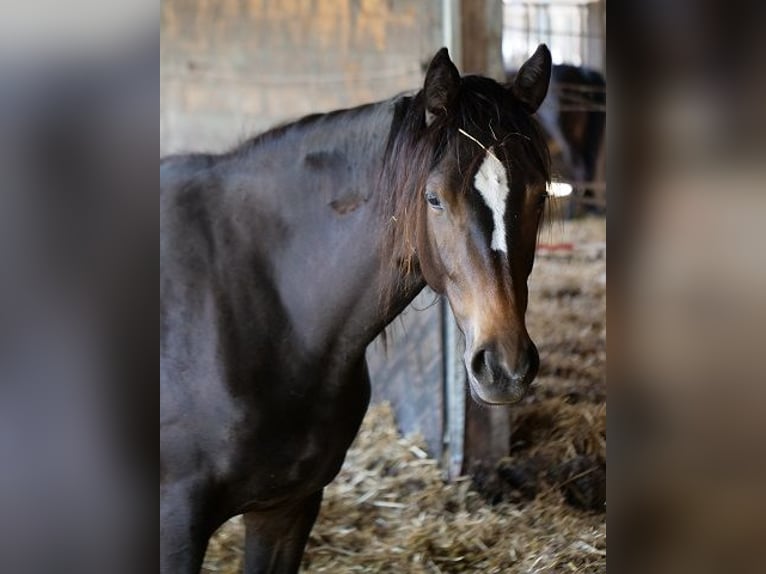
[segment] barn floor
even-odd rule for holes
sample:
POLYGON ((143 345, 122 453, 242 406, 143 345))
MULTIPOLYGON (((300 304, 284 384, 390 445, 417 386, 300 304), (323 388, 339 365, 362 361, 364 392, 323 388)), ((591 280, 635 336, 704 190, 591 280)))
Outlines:
MULTIPOLYGON (((386 405, 372 407, 339 475, 326 491, 320 516, 312 532, 302 568, 306 572, 348 573, 355 572, 417 573, 478 572, 484 573, 569 572, 606 572, 605 463, 606 450, 605 247, 606 224, 603 218, 554 223, 543 235, 530 285, 528 328, 540 351, 542 367, 531 393, 521 404, 509 409, 513 431, 510 455, 495 467, 478 472, 475 478, 445 484, 435 461, 428 458, 418 437, 400 437, 396 430, 390 410, 386 405)), ((237 518, 222 526, 209 545, 203 573, 232 573, 242 571, 242 524, 237 518)))

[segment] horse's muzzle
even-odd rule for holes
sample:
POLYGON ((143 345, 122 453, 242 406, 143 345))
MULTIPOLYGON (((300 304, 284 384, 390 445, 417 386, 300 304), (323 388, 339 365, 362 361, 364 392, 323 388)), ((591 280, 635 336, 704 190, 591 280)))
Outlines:
POLYGON ((469 375, 469 384, 473 398, 480 403, 493 405, 509 404, 517 402, 522 398, 539 370, 539 353, 530 339, 523 346, 518 352, 511 354, 495 344, 485 344, 472 353, 466 361, 469 375))

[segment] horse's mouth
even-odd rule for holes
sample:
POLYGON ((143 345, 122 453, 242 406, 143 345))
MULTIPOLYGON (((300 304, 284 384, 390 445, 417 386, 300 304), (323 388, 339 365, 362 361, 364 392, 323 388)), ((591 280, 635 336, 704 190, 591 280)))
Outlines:
POLYGON ((477 382, 469 375, 468 385, 472 399, 478 404, 483 406, 494 407, 505 406, 515 404, 522 400, 526 394, 528 387, 518 383, 510 382, 506 383, 506 390, 503 392, 496 392, 489 396, 480 394, 481 385, 477 382))

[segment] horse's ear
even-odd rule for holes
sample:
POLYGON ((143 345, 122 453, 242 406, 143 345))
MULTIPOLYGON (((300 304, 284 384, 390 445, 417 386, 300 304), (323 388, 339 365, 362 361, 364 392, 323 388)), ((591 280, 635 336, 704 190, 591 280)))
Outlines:
POLYGON ((443 47, 436 54, 430 63, 427 71, 424 86, 425 110, 425 120, 427 125, 431 124, 437 116, 444 115, 450 112, 459 94, 460 74, 449 56, 447 48, 443 47))
POLYGON ((545 44, 540 44, 535 52, 521 67, 516 75, 511 88, 516 97, 530 114, 535 113, 546 96, 550 82, 552 63, 550 51, 545 44))

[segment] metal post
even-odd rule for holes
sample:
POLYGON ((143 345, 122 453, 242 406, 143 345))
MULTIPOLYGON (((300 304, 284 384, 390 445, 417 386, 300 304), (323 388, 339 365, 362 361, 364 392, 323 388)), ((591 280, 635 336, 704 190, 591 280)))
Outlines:
POLYGON ((442 40, 443 46, 447 47, 450 53, 451 59, 459 65, 462 63, 461 25, 460 14, 460 6, 461 0, 442 0, 442 40))
POLYGON ((452 480, 462 474, 464 464, 465 430, 465 417, 466 413, 465 396, 466 375, 464 366, 458 346, 460 335, 453 315, 445 298, 441 301, 444 332, 445 380, 445 413, 446 417, 445 434, 445 451, 447 459, 446 464, 448 478, 452 480))
MULTIPOLYGON (((465 431, 465 372, 458 350, 459 332, 447 300, 442 297, 441 306, 443 333, 445 414, 444 440, 445 466, 449 480, 462 474, 465 431)), ((460 66, 462 62, 461 35, 461 0, 442 0, 442 43, 448 48, 452 60, 460 66)))

